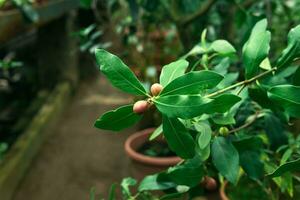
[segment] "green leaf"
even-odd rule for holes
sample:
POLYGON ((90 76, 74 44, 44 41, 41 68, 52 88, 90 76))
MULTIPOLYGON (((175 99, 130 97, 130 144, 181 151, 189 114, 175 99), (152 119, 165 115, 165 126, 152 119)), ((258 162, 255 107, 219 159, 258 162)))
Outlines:
POLYGON ((248 150, 240 152, 239 156, 240 158, 240 162, 243 169, 246 173, 251 179, 257 180, 262 177, 263 177, 264 170, 264 166, 262 162, 260 160, 260 155, 258 152, 254 151, 249 151, 248 150))
POLYGON ((236 149, 240 152, 250 150, 258 150, 263 148, 263 142, 261 138, 262 137, 256 136, 243 135, 241 136, 236 136, 232 138, 232 142, 236 149))
POLYGON ((266 111, 268 112, 263 113, 264 119, 263 129, 264 129, 268 137, 269 141, 271 145, 271 149, 275 150, 276 149, 280 146, 287 143, 288 142, 287 139, 286 131, 284 126, 278 117, 274 115, 274 113, 270 111, 266 111))
POLYGON ((299 79, 300 75, 300 68, 299 66, 293 76, 293 85, 298 86, 300 86, 300 77, 299 79))
POLYGON ((195 128, 199 133, 200 131, 198 138, 197 136, 197 141, 200 149, 204 149, 207 145, 209 145, 211 138, 212 135, 212 131, 210 127, 207 123, 201 122, 199 122, 195 124, 195 128))
POLYGON ((160 84, 164 87, 170 83, 172 81, 180 76, 184 75, 185 72, 189 64, 186 60, 179 60, 177 61, 176 61, 164 66, 160 75, 160 84))
POLYGON ((159 198, 159 200, 167 200, 172 199, 172 200, 181 198, 182 197, 184 193, 177 192, 177 193, 166 194, 159 198))
POLYGON ((213 141, 211 153, 212 155, 212 159, 213 163, 220 173, 229 181, 234 184, 236 184, 238 178, 239 170, 239 156, 237 151, 230 141, 225 139, 224 137, 216 137, 213 141))
POLYGON ((90 198, 88 199, 92 200, 96 200, 95 195, 95 189, 93 186, 90 190, 90 198))
POLYGON ((117 186, 115 183, 111 185, 109 192, 108 200, 116 200, 116 186, 117 186))
POLYGON ((280 166, 271 173, 266 176, 268 176, 272 178, 281 176, 286 173, 289 172, 300 172, 300 159, 298 159, 293 161, 287 162, 284 164, 280 166))
POLYGON ((169 117, 178 117, 184 119, 190 119, 199 115, 204 114, 207 109, 208 104, 213 100, 209 100, 211 99, 201 97, 200 95, 170 95, 172 96, 168 96, 160 97, 154 100, 154 103, 160 112, 161 112, 169 117))
POLYGON ((295 58, 300 57, 300 25, 299 25, 292 29, 291 29, 288 35, 288 45, 286 49, 284 49, 280 57, 277 62, 277 67, 279 68, 284 66, 288 66, 295 58))
POLYGON ((202 162, 206 161, 209 157, 210 155, 211 147, 210 142, 204 149, 200 149, 199 145, 197 146, 196 147, 196 151, 197 155, 201 158, 202 162))
POLYGON ((197 156, 192 159, 187 160, 185 163, 172 167, 171 167, 167 170, 167 174, 169 178, 177 184, 179 185, 183 185, 191 187, 198 185, 203 177, 203 167, 202 162, 199 156, 197 156))
POLYGON ((91 9, 92 0, 80 0, 79 3, 81 4, 79 4, 81 8, 86 9, 91 9))
POLYGON ((287 162, 288 160, 292 155, 293 154, 293 150, 289 148, 290 149, 288 149, 284 152, 280 161, 280 163, 281 165, 287 162))
POLYGON ((234 117, 233 114, 229 113, 225 113, 223 114, 216 114, 211 117, 211 118, 213 121, 215 123, 219 125, 228 125, 235 124, 236 122, 234 117))
POLYGON ((184 119, 190 119, 194 117, 199 116, 205 113, 209 114, 214 113, 223 113, 229 110, 232 106, 238 102, 241 98, 235 95, 229 94, 223 94, 213 99, 209 99, 198 95, 175 95, 159 97, 153 101, 154 103, 160 112, 161 112, 169 117, 178 117, 184 119))
POLYGON ((227 41, 225 40, 217 40, 213 42, 210 47, 213 51, 218 53, 219 54, 224 56, 232 54, 236 52, 235 48, 227 41))
POLYGON ((164 190, 176 187, 176 184, 169 180, 164 173, 158 173, 160 174, 149 175, 144 178, 141 182, 138 188, 138 191, 142 191, 157 190, 164 190))
POLYGON ((153 133, 151 135, 149 139, 151 141, 158 137, 158 136, 162 134, 162 129, 163 131, 162 127, 162 123, 161 125, 157 127, 153 133))
POLYGON ((205 50, 201 45, 202 44, 198 44, 194 46, 188 53, 181 57, 183 58, 187 58, 187 57, 196 55, 205 53, 206 52, 206 48, 205 50))
POLYGON ((238 72, 235 72, 231 73, 227 73, 225 77, 218 85, 216 89, 222 89, 231 85, 238 79, 239 74, 238 72))
POLYGON ((110 81, 113 85, 123 91, 131 94, 140 95, 145 95, 147 94, 145 89, 138 79, 136 77, 132 71, 116 56, 102 49, 96 49, 95 52, 97 64, 99 65, 100 69, 103 73, 110 81))
POLYGON ((267 21, 268 20, 264 19, 260 21, 256 23, 256 24, 252 30, 251 34, 248 40, 245 44, 243 48, 243 62, 245 66, 245 70, 246 79, 252 78, 254 76, 259 72, 259 66, 263 60, 267 57, 270 48, 269 44, 270 42, 271 36, 270 32, 266 30, 267 26, 267 21))
POLYGON ((271 70, 272 68, 270 61, 268 57, 267 57, 260 63, 259 67, 265 70, 271 70))
MULTIPOLYGON (((282 194, 283 193, 288 192, 288 193, 292 198, 293 194, 293 177, 291 173, 290 172, 286 172, 279 177, 275 177, 272 179, 279 188, 280 188, 282 194)), ((266 162, 265 163, 265 170, 269 173, 275 170, 276 169, 276 165, 274 163, 266 162)))
MULTIPOLYGON (((212 70, 224 76, 225 74, 227 77, 228 73, 228 69, 230 65, 230 61, 229 57, 227 57, 223 58, 216 66, 214 66, 212 70)), ((224 78, 226 78, 225 76, 224 78)))
POLYGON ((126 197, 127 197, 127 198, 131 196, 131 193, 129 187, 132 186, 136 185, 137 183, 138 182, 134 179, 130 177, 126 177, 128 178, 124 178, 121 183, 120 185, 122 190, 122 194, 126 197))
POLYGON ((163 133, 171 150, 173 151, 179 156, 184 159, 193 157, 195 153, 195 143, 192 137, 188 131, 184 126, 178 119, 174 118, 167 118, 169 117, 163 115, 163 133))
POLYGON ((206 113, 208 114, 217 113, 224 113, 226 112, 238 102, 242 99, 239 96, 227 93, 225 94, 223 94, 216 97, 209 103, 206 109, 207 109, 206 113))
POLYGON ((279 105, 283 107, 288 114, 293 117, 300 117, 300 86, 286 85, 281 85, 273 87, 268 91, 268 94, 269 98, 279 105))
POLYGON ((119 131, 125 128, 127 128, 131 126, 137 122, 142 118, 142 115, 139 115, 135 113, 133 113, 133 105, 127 105, 119 108, 115 110, 107 112, 104 114, 98 119, 96 121, 94 125, 97 128, 107 130, 115 131, 119 131))
POLYGON ((203 90, 212 88, 218 85, 218 84, 224 77, 221 75, 217 73, 210 71, 196 71, 194 72, 190 72, 184 75, 177 78, 168 84, 162 91, 160 95, 160 96, 186 94, 198 94, 203 91, 203 90))

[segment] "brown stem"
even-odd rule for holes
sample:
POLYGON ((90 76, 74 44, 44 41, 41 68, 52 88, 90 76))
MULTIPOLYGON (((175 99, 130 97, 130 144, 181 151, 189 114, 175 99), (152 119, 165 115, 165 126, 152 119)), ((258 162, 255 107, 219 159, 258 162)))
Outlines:
POLYGON ((227 196, 225 190, 228 183, 227 181, 224 181, 223 185, 222 183, 220 189, 219 190, 220 198, 223 200, 230 200, 227 196))
POLYGON ((247 85, 253 82, 270 73, 277 70, 277 67, 275 67, 258 75, 253 77, 250 79, 242 81, 230 86, 223 89, 217 91, 213 93, 209 94, 204 97, 209 98, 210 98, 218 95, 235 88, 239 86, 246 85, 247 85))
POLYGON ((228 134, 230 134, 241 130, 248 127, 249 126, 255 122, 258 117, 259 113, 260 112, 256 112, 253 119, 247 123, 246 123, 241 126, 236 128, 229 131, 228 134))

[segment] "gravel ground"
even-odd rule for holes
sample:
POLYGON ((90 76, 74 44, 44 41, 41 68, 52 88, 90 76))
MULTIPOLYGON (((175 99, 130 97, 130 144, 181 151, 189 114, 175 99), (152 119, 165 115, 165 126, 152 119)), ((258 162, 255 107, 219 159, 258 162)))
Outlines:
POLYGON ((130 101, 130 97, 124 95, 120 92, 114 89, 102 77, 87 83, 82 83, 78 91, 66 109, 58 123, 50 131, 49 137, 42 146, 32 165, 20 185, 15 194, 14 200, 82 200, 89 199, 89 192, 92 187, 96 187, 96 193, 106 196, 108 192, 110 185, 115 182, 119 182, 124 177, 129 176, 129 172, 128 167, 129 161, 123 150, 123 144, 126 138, 130 133, 134 132, 135 128, 130 129, 118 134, 113 134, 93 128, 93 122, 100 114, 108 110, 130 101))

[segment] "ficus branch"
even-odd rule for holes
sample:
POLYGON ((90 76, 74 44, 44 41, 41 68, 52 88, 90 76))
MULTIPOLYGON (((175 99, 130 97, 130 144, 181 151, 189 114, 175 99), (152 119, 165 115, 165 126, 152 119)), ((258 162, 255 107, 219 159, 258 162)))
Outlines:
POLYGON ((255 76, 250 79, 245 80, 237 83, 233 85, 227 87, 212 93, 205 96, 206 98, 210 98, 218 95, 228 91, 235 88, 239 86, 245 86, 265 76, 277 70, 277 67, 275 67, 271 69, 255 76))
POLYGON ((259 113, 260 112, 256 112, 252 120, 242 125, 241 126, 236 128, 229 131, 228 134, 229 134, 239 131, 248 127, 254 123, 258 117, 259 113))

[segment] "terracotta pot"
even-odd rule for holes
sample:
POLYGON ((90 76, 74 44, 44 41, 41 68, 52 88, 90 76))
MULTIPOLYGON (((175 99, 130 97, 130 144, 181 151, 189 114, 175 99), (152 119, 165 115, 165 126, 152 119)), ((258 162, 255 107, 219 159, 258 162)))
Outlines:
MULTIPOLYGON (((149 128, 133 134, 129 137, 127 139, 124 146, 126 154, 128 155, 131 160, 132 161, 130 165, 131 175, 135 178, 139 180, 140 180, 147 175, 153 174, 164 170, 171 166, 173 166, 182 160, 180 158, 176 156, 170 157, 153 157, 145 155, 142 154, 137 151, 141 146, 147 142, 149 137, 153 132, 156 128, 149 128)), ((163 140, 162 138, 158 138, 158 140, 163 140)))

